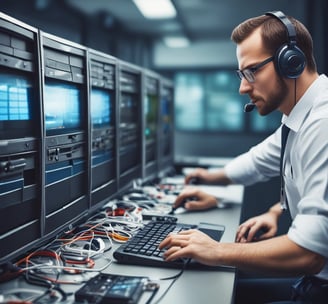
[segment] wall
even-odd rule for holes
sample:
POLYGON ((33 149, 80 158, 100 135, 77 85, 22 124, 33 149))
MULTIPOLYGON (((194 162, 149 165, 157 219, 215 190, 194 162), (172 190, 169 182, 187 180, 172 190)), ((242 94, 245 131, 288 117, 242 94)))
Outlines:
POLYGON ((230 41, 221 41, 215 42, 203 41, 201 42, 193 42, 190 47, 180 48, 171 48, 167 47, 161 42, 157 42, 154 47, 154 68, 161 69, 161 68, 170 69, 174 69, 188 67, 201 67, 203 68, 217 66, 236 66, 237 64, 235 53, 235 45, 230 41))

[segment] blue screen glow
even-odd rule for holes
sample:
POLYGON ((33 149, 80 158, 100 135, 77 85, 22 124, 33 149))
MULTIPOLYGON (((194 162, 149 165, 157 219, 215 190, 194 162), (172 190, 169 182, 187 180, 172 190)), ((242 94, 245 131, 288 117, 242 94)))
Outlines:
POLYGON ((31 86, 28 81, 24 78, 16 75, 2 74, 0 76, 0 121, 23 120, 31 120, 29 107, 30 107, 29 93, 31 86))
POLYGON ((111 102, 111 97, 109 93, 107 91, 96 89, 92 89, 91 94, 91 100, 90 104, 91 112, 91 120, 94 127, 96 126, 100 126, 109 125, 111 122, 111 116, 112 112, 111 105, 110 100, 111 102))
POLYGON ((81 127, 81 120, 80 97, 80 93, 78 87, 72 84, 46 84, 45 88, 44 97, 45 125, 47 131, 51 130, 64 129, 73 129, 81 127))

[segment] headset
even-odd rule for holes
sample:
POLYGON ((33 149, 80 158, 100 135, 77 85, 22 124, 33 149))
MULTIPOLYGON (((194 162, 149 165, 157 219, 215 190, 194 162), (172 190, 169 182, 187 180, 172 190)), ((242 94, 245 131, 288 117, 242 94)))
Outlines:
POLYGON ((303 52, 296 44, 296 31, 294 26, 284 13, 280 11, 275 11, 271 12, 268 12, 264 15, 272 16, 276 18, 285 26, 288 36, 288 42, 282 45, 277 51, 275 55, 274 62, 276 68, 279 75, 286 78, 296 79, 300 76, 304 69, 306 64, 306 58, 303 52))

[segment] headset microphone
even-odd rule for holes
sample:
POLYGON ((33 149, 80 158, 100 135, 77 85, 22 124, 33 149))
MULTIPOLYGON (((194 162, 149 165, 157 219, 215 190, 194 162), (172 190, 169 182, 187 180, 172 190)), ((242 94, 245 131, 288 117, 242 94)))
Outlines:
POLYGON ((246 113, 250 112, 255 108, 255 104, 251 103, 246 103, 248 104, 245 104, 244 108, 244 112, 246 113))

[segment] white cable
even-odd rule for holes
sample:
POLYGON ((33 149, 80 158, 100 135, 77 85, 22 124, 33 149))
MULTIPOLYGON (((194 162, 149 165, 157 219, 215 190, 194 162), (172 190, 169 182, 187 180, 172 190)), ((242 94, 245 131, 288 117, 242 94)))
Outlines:
POLYGON ((44 291, 35 289, 21 288, 15 288, 7 290, 2 290, 2 295, 0 295, 0 303, 8 303, 14 300, 12 299, 15 298, 16 298, 20 300, 21 301, 28 302, 32 300, 33 300, 34 297, 39 297, 44 294, 44 291), (22 299, 20 299, 16 296, 14 295, 18 294, 20 295, 24 293, 29 294, 30 294, 28 298, 27 296, 24 300, 22 299), (4 295, 10 298, 8 299, 9 298, 5 299, 4 295))
POLYGON ((109 262, 104 265, 103 267, 99 268, 91 268, 79 267, 71 266, 53 265, 49 265, 48 263, 31 266, 26 267, 21 269, 23 271, 27 271, 35 269, 61 269, 66 270, 64 269, 75 270, 91 272, 100 272, 104 270, 109 266, 111 265, 112 261, 112 259, 108 257, 103 256, 105 259, 109 261, 109 262))

